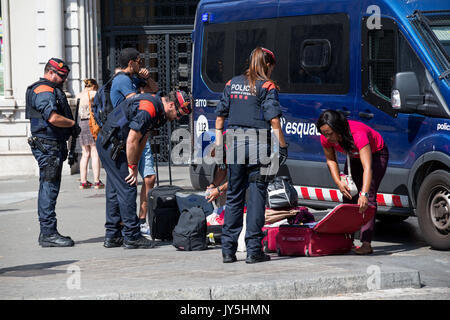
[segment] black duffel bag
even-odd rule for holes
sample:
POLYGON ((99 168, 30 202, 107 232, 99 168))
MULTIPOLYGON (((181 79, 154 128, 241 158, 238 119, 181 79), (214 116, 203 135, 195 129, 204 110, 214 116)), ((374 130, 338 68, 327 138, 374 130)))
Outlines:
POLYGON ((298 200, 298 196, 297 192, 293 186, 291 178, 287 176, 277 176, 268 184, 267 191, 267 206, 270 208, 286 208, 293 207, 297 206, 298 200))

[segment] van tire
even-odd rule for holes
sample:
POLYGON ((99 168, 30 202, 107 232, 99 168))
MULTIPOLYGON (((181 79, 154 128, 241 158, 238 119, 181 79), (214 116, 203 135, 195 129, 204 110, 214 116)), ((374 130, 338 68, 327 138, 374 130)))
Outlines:
POLYGON ((427 176, 424 180, 420 188, 417 200, 417 213, 419 225, 423 236, 426 241, 433 249, 442 250, 446 250, 450 249, 450 173, 445 170, 436 170, 427 176))

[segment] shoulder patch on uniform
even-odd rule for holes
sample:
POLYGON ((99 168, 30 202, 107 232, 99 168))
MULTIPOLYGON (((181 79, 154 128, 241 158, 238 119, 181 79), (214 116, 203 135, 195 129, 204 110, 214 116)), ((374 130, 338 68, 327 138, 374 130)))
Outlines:
POLYGON ((273 89, 275 89, 275 87, 274 83, 273 83, 270 81, 266 81, 262 86, 262 88, 266 88, 269 91, 273 89))
POLYGON ((53 93, 54 92, 54 88, 50 87, 52 86, 44 85, 40 85, 33 90, 35 94, 37 94, 45 92, 49 92, 53 93))
POLYGON ((151 102, 147 100, 141 100, 139 103, 139 110, 143 110, 150 114, 151 117, 156 117, 156 111, 155 107, 152 102, 151 102))

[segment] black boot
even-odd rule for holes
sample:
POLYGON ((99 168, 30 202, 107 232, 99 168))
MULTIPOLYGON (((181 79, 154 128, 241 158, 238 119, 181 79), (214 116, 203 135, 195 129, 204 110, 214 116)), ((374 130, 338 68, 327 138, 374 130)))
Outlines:
POLYGON ((237 261, 236 255, 234 254, 223 254, 223 263, 232 263, 237 261))
POLYGON ((74 241, 69 237, 63 236, 56 232, 56 233, 48 235, 40 234, 39 237, 39 245, 42 247, 70 247, 74 246, 74 241))
POLYGON ((115 237, 111 238, 106 238, 105 237, 104 242, 103 246, 106 248, 109 248, 120 247, 123 245, 123 241, 124 241, 123 237, 115 237))
POLYGON ((250 264, 262 262, 270 261, 270 256, 263 253, 263 252, 259 253, 261 254, 251 255, 246 258, 246 263, 250 264))
POLYGON ((145 249, 154 248, 155 246, 155 242, 146 238, 142 236, 138 236, 140 237, 135 240, 124 240, 124 246, 128 249, 138 249, 140 248, 145 249))

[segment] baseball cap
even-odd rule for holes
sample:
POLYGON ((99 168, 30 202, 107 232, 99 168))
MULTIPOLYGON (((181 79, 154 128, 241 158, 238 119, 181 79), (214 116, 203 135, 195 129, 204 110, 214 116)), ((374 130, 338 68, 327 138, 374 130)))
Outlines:
POLYGON ((62 60, 57 58, 52 58, 48 60, 48 63, 59 75, 63 77, 67 77, 70 71, 70 69, 66 63, 62 60))
POLYGON ((183 91, 176 91, 177 103, 175 104, 177 109, 181 109, 186 114, 190 114, 192 111, 192 99, 190 95, 183 91))

